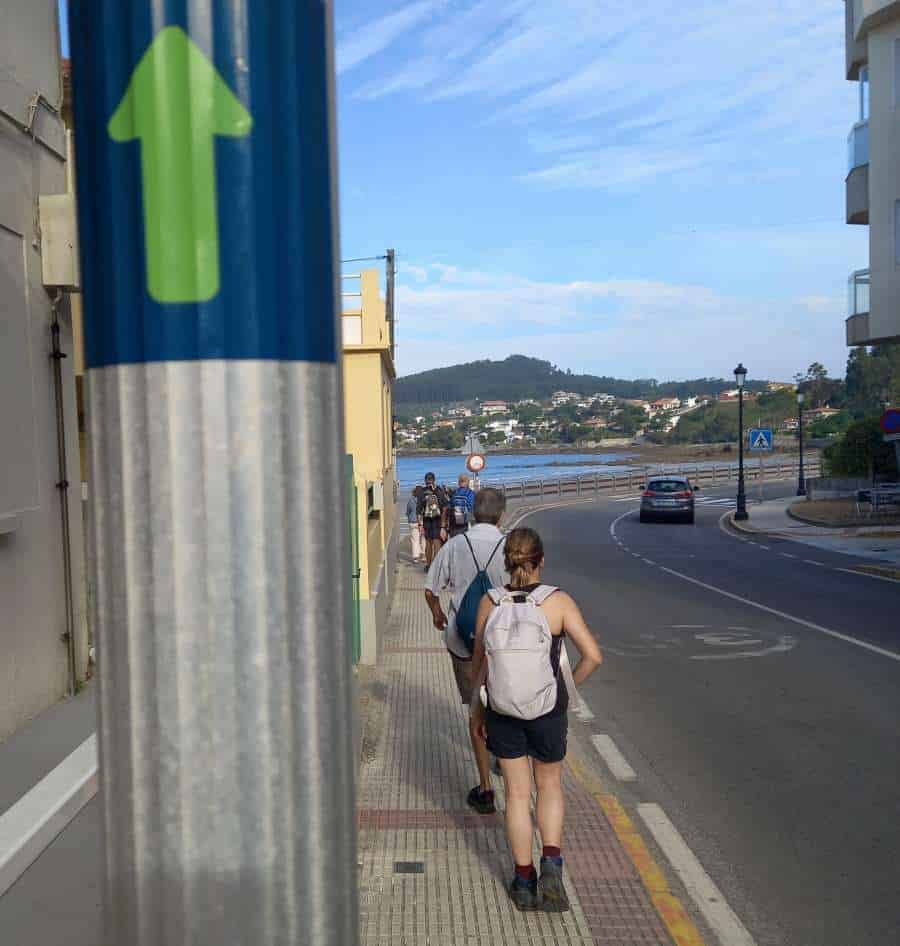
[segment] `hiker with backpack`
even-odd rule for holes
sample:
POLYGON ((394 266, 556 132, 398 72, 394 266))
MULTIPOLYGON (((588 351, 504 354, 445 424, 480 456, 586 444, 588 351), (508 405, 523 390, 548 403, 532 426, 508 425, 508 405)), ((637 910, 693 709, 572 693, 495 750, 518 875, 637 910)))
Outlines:
POLYGON ((418 520, 425 540, 425 570, 427 571, 436 555, 447 538, 447 509, 449 501, 445 489, 436 485, 435 473, 428 472, 425 477, 425 485, 419 497, 417 509, 418 520))
POLYGON ((474 511, 475 492, 469 486, 469 477, 465 474, 460 474, 458 481, 458 487, 451 495, 448 511, 448 518, 449 534, 451 538, 468 530, 470 523, 470 518, 474 511))
POLYGON ((484 710, 479 701, 473 700, 474 684, 472 656, 479 608, 482 599, 491 587, 502 588, 509 580, 504 563, 503 547, 504 537, 498 526, 505 510, 505 497, 498 489, 484 488, 477 494, 474 505, 475 524, 466 532, 448 541, 438 553, 429 572, 425 588, 425 599, 431 611, 434 626, 444 634, 444 640, 452 662, 454 675, 461 700, 470 710, 469 732, 478 772, 479 782, 468 794, 467 803, 481 814, 493 814, 495 808, 490 769, 490 756, 480 733, 484 710), (443 588, 451 588, 451 601, 448 614, 444 614, 439 595, 443 588))
POLYGON ((567 750, 567 707, 579 699, 577 689, 602 663, 602 654, 575 601, 565 591, 540 583, 545 556, 540 536, 533 529, 516 528, 507 535, 503 557, 511 579, 504 588, 491 588, 480 602, 472 667, 480 698, 486 708, 480 732, 488 750, 498 758, 504 780, 506 800, 506 825, 516 871, 508 892, 519 911, 561 912, 570 908, 562 878, 562 835, 564 812, 562 765, 567 750), (532 859, 533 829, 531 810, 533 784, 538 792, 535 807, 543 848, 539 877, 532 859), (581 656, 573 675, 564 643, 568 636, 581 656))

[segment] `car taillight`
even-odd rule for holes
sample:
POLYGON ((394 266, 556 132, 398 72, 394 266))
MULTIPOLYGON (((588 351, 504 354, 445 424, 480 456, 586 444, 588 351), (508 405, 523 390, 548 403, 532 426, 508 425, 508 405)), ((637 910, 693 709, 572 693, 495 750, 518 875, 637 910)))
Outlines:
POLYGON ((675 498, 682 499, 688 499, 692 497, 693 493, 690 491, 683 491, 675 494, 675 498))
POLYGON ((656 496, 656 493, 653 491, 648 489, 644 491, 643 496, 648 498, 656 496))

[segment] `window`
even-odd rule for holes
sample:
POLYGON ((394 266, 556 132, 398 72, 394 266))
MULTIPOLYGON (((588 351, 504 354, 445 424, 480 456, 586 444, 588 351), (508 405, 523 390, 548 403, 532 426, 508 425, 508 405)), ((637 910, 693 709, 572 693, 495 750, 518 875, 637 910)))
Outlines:
POLYGON ((895 265, 900 266, 900 200, 895 201, 894 224, 895 265))
POLYGON ((860 121, 865 123, 869 118, 869 67, 865 66, 860 69, 859 78, 859 105, 860 121))
POLYGON ((894 40, 894 108, 900 107, 900 39, 894 40))

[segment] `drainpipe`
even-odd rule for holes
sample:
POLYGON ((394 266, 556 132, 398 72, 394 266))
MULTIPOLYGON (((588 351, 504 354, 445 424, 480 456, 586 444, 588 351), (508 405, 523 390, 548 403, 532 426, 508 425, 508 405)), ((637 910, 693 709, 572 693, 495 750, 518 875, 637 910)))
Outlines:
POLYGON ((77 687, 77 665, 71 542, 69 515, 69 486, 67 468, 66 437, 62 369, 62 360, 68 356, 60 348, 59 309, 63 296, 58 289, 51 297, 52 320, 51 325, 51 350, 50 357, 53 363, 58 461, 58 476, 57 489, 59 494, 61 523, 65 601, 65 630, 62 637, 67 646, 69 671, 68 691, 71 697, 75 694, 77 687))

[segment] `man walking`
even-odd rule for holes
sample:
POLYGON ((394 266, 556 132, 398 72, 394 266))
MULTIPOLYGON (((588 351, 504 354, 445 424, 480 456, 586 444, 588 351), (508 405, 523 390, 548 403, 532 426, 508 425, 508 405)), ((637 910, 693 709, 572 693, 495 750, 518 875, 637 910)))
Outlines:
POLYGON ((418 507, 420 487, 416 486, 411 490, 406 507, 406 514, 409 527, 412 559, 416 564, 424 561, 423 538, 418 518, 418 507))
POLYGON ((469 486, 469 477, 465 474, 460 474, 458 481, 458 488, 454 491, 450 500, 448 515, 449 534, 451 538, 468 530, 470 517, 474 509, 475 493, 469 486))
POLYGON ((475 683, 472 674, 472 654, 456 628, 457 613, 469 587, 480 571, 485 570, 492 585, 499 589, 510 581, 505 567, 503 551, 504 537, 499 528, 505 508, 505 497, 498 489, 484 488, 477 493, 474 503, 475 524, 468 531, 455 537, 440 549, 429 571, 425 589, 425 596, 436 628, 443 631, 445 645, 449 651, 461 702, 469 707, 469 722, 470 738, 478 770, 479 782, 469 793, 467 803, 481 814, 492 814, 495 809, 490 773, 490 756, 478 730, 485 714, 479 699, 472 700, 475 683), (444 588, 450 588, 452 595, 449 615, 444 614, 438 593, 444 588))
POLYGON ((428 472, 425 477, 425 486, 420 495, 417 507, 417 517, 423 532, 425 543, 426 572, 436 555, 447 538, 446 523, 448 499, 442 487, 436 486, 436 478, 434 473, 428 472))

